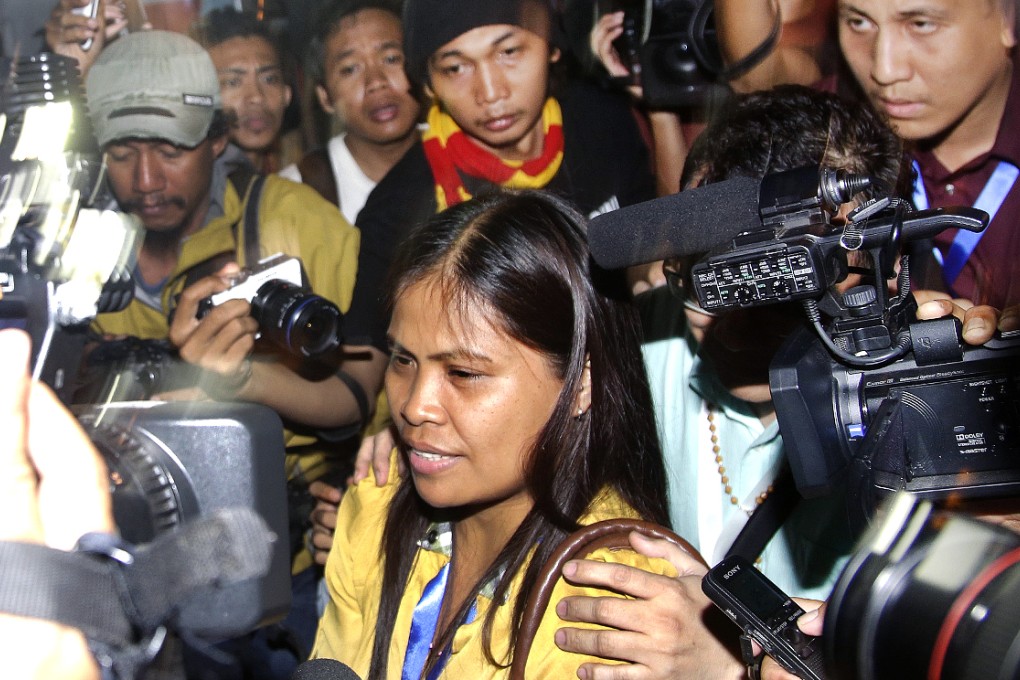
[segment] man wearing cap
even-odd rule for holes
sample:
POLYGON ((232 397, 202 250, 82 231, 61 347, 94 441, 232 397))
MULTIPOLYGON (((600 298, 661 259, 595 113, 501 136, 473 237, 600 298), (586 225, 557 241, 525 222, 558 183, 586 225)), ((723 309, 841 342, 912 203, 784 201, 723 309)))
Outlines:
POLYGON ((655 196, 647 151, 627 102, 580 83, 565 84, 550 96, 550 66, 561 58, 553 38, 553 16, 545 0, 508 0, 504 2, 476 2, 472 0, 408 0, 404 7, 404 48, 408 73, 432 99, 422 143, 414 144, 373 191, 356 221, 363 234, 355 299, 347 318, 348 328, 363 341, 384 349, 386 321, 381 302, 385 273, 394 249, 412 226, 488 187, 544 188, 570 199, 583 213, 596 214, 655 196))
MULTIPOLYGON (((311 290, 346 310, 350 302, 356 273, 359 232, 309 187, 267 175, 260 190, 240 151, 228 145, 216 71, 206 51, 191 39, 176 33, 149 31, 126 35, 106 47, 88 73, 86 88, 90 118, 107 163, 109 186, 121 209, 137 216, 146 229, 135 272, 135 298, 125 311, 100 315, 94 324, 102 334, 135 336, 145 339, 169 338, 184 361, 201 370, 189 397, 257 402, 272 407, 286 422, 286 471, 292 496, 330 468, 323 437, 365 420, 379 387, 381 368, 372 365, 367 352, 345 351, 340 370, 328 370, 255 343, 258 326, 245 299, 227 300, 197 319, 199 301, 230 287, 225 277, 251 263, 244 220, 257 216, 258 259, 279 252, 301 259, 311 290), (252 193, 261 193, 255 204, 248 206, 252 193)), ((294 561, 295 574, 311 564, 306 552, 294 561)), ((309 643, 315 627, 314 614, 301 635, 309 643)))

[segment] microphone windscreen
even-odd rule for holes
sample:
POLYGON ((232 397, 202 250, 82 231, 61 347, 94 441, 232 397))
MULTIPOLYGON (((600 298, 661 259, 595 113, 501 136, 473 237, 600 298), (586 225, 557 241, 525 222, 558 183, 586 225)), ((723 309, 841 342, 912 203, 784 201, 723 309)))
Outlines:
POLYGON ((307 660, 300 664, 292 675, 290 680, 361 680, 357 674, 348 666, 334 659, 322 658, 307 660))
POLYGON ((588 239, 594 260, 604 269, 613 269, 680 256, 704 253, 728 241, 741 232, 758 230, 762 226, 758 208, 760 179, 736 177, 608 212, 593 218, 589 224, 588 239))

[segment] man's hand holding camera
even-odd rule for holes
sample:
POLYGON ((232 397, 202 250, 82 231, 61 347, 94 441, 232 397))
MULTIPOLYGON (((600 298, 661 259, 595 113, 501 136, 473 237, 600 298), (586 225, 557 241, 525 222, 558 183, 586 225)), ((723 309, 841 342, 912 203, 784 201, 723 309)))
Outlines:
POLYGON ((255 345, 255 338, 259 328, 258 322, 250 316, 250 304, 242 299, 228 300, 212 308, 198 319, 199 305, 210 296, 230 288, 232 279, 241 272, 238 264, 231 263, 224 266, 217 274, 203 278, 187 288, 182 293, 170 328, 169 339, 178 349, 182 359, 215 375, 217 396, 224 392, 241 397, 251 382, 252 368, 249 357, 255 345))
MULTIPOLYGON (((346 362, 347 355, 340 348, 338 312, 332 302, 285 283, 273 289, 285 292, 286 322, 303 330, 312 329, 311 335, 295 333, 311 344, 308 348, 285 331, 292 326, 265 328, 251 312, 266 301, 258 294, 251 303, 249 297, 229 295, 210 306, 209 298, 232 288, 239 290, 238 282, 242 269, 231 262, 215 274, 196 281, 181 293, 171 323, 169 338, 183 360, 204 370, 207 375, 199 387, 205 394, 217 400, 241 400, 270 406, 282 417, 311 427, 332 428, 348 425, 352 420, 348 414, 360 410, 355 401, 349 386, 333 373, 307 377, 294 368, 295 362, 321 359, 324 363, 344 356, 344 370, 357 381, 369 384, 368 373, 375 373, 369 361, 346 362), (282 357, 260 352, 257 361, 252 358, 258 333, 280 345, 280 336, 295 343, 282 357), (299 304, 307 298, 313 298, 313 304, 299 304), (313 309, 312 316, 299 315, 313 309)), ((165 399, 195 399, 193 390, 158 395, 165 399)), ((365 393, 373 393, 378 388, 372 383, 365 393)), ((386 361, 380 352, 372 361, 386 361)), ((354 354, 352 358, 361 359, 362 355, 354 354)))
POLYGON ((1011 307, 1001 311, 987 305, 975 305, 966 299, 953 299, 947 294, 935 291, 922 290, 912 292, 918 304, 917 317, 922 320, 936 319, 951 315, 955 316, 962 324, 962 337, 968 345, 980 345, 992 339, 996 331, 1003 332, 1014 331, 1020 329, 1020 308, 1011 307))

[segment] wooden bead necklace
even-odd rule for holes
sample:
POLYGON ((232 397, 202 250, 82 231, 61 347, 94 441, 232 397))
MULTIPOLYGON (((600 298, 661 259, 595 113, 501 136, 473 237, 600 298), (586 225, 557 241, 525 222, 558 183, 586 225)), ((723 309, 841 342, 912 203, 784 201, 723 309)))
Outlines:
POLYGON ((761 505, 773 490, 773 486, 771 484, 755 497, 755 507, 748 509, 741 506, 739 498, 733 495, 733 489, 728 476, 719 444, 717 429, 714 419, 714 407, 710 404, 706 404, 706 408, 713 454, 724 492, 728 497, 731 504, 741 509, 748 517, 752 515, 757 506, 761 505))

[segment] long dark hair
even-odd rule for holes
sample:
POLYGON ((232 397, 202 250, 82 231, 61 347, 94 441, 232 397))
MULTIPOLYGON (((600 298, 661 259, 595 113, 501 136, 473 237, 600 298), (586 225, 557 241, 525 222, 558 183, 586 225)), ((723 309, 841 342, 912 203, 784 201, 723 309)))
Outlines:
MULTIPOLYGON (((562 201, 542 191, 495 192, 452 207, 413 232, 401 246, 391 277, 390 306, 410 286, 427 278, 437 281, 451 309, 467 309, 467 302, 481 302, 497 316, 493 320, 514 339, 543 354, 564 382, 557 404, 525 464, 525 482, 536 503, 496 559, 474 587, 474 592, 502 572, 492 602, 504 602, 513 576, 527 563, 522 586, 513 605, 513 629, 509 649, 512 656, 524 606, 541 566, 562 539, 579 526, 577 522, 603 489, 613 489, 645 519, 669 526, 665 473, 640 346, 639 325, 621 276, 598 269, 591 261, 585 234, 585 219, 562 201), (590 363, 592 398, 588 414, 578 418, 573 407, 587 359, 590 363)), ((389 509, 383 542, 384 576, 369 679, 384 679, 393 627, 420 540, 434 516, 406 475, 389 509)), ((434 649, 445 650, 473 600, 469 597, 448 628, 441 632, 434 649)), ((492 626, 497 608, 494 603, 486 616, 483 631, 486 654, 493 665, 508 664, 510 659, 495 660, 491 647, 492 626)))

